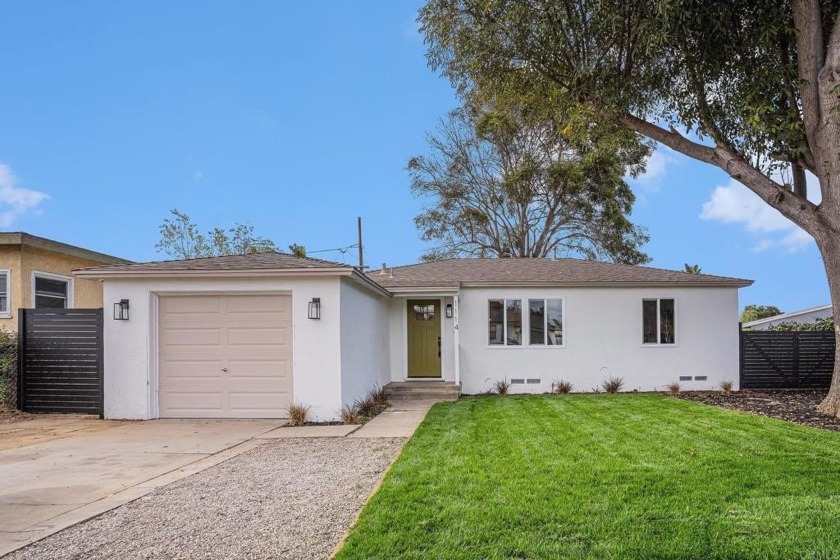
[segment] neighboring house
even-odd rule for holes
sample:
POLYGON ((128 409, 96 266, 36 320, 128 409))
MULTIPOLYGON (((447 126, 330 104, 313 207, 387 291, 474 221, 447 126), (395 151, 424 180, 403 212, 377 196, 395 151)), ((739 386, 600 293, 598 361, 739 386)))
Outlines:
POLYGON ((126 260, 21 232, 1 232, 0 237, 0 329, 12 332, 17 331, 17 309, 22 308, 43 308, 102 307, 102 287, 100 282, 86 279, 74 279, 71 272, 75 269, 108 264, 122 264, 131 262, 126 260))
POLYGON ((590 391, 610 376, 623 377, 625 390, 663 390, 670 382, 681 382, 684 389, 715 389, 724 379, 739 384, 738 288, 752 284, 749 280, 569 259, 468 259, 431 262, 363 274, 352 266, 278 253, 99 267, 75 272, 78 278, 103 280, 106 305, 129 299, 130 320, 105 320, 105 416, 109 418, 208 417, 282 417, 292 401, 308 405, 315 420, 335 419, 342 405, 351 404, 374 386, 411 379, 454 382, 468 395, 487 391, 501 378, 513 382, 512 392, 548 392, 556 379, 571 381, 576 391, 590 391))
POLYGON ((766 330, 774 326, 784 323, 813 323, 821 319, 830 318, 832 315, 832 306, 829 304, 781 314, 741 324, 743 329, 757 331, 762 330, 766 330))

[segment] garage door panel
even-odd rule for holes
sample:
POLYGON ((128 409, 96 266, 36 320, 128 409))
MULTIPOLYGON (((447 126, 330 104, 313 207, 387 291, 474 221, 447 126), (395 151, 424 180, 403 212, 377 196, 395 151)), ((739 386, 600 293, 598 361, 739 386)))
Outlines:
POLYGON ((235 315, 247 314, 249 316, 257 316, 269 314, 278 314, 285 315, 290 312, 289 297, 265 296, 249 296, 247 297, 229 297, 226 301, 226 311, 228 314, 235 315))
POLYGON ((202 329, 179 327, 175 326, 168 329, 166 335, 165 344, 161 350, 177 349, 181 347, 212 346, 219 346, 222 342, 222 329, 218 328, 206 328, 202 329))
POLYGON ((162 391, 161 406, 174 415, 183 415, 183 417, 189 417, 204 414, 217 414, 224 410, 223 402, 224 400, 224 393, 220 392, 198 392, 194 390, 184 390, 182 391, 171 389, 163 393, 162 391))
POLYGON ((227 330, 228 340, 229 345, 234 346, 277 346, 281 347, 285 346, 289 338, 289 333, 287 329, 281 328, 267 328, 249 327, 241 327, 231 328, 227 330))
POLYGON ((223 376, 222 370, 225 366, 221 360, 177 359, 170 359, 166 361, 166 366, 161 375, 162 380, 162 385, 169 385, 173 382, 183 379, 194 381, 198 379, 213 379, 220 380, 223 376))
POLYGON ((277 391, 279 392, 267 393, 263 392, 259 393, 253 392, 234 392, 230 393, 230 406, 231 410, 242 411, 249 410, 266 412, 267 411, 275 410, 278 404, 288 402, 290 398, 290 394, 285 391, 277 391))
POLYGON ((163 298, 161 304, 162 311, 173 319, 186 318, 196 315, 217 314, 222 311, 222 301, 221 297, 206 296, 179 296, 163 298))
POLYGON ((284 374, 287 369, 286 360, 265 360, 261 361, 247 360, 229 360, 228 374, 231 379, 244 379, 258 380, 263 379, 276 380, 285 384, 291 385, 291 380, 284 374))
POLYGON ((247 296, 209 295, 205 296, 176 296, 162 297, 160 307, 160 346, 159 391, 160 413, 161 417, 268 418, 284 417, 293 397, 292 383, 291 326, 291 296, 247 296))

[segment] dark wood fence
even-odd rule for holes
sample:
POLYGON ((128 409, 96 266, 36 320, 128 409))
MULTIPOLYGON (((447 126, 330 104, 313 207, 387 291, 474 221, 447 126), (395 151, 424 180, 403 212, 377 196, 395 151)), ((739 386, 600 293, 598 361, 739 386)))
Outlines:
POLYGON ((103 414, 103 309, 19 309, 19 376, 18 399, 19 408, 25 412, 81 413, 103 414))
POLYGON ((741 365, 741 388, 756 389, 783 388, 827 388, 830 384, 834 366, 835 336, 833 331, 793 331, 787 332, 741 331, 741 365))

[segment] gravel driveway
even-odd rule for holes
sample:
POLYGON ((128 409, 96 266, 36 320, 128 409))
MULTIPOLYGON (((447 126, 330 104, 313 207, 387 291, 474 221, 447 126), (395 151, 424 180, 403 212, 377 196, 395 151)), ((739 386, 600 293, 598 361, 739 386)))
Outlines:
POLYGON ((160 489, 142 498, 33 544, 6 557, 10 560, 37 559, 92 559, 293 558, 297 559, 328 558, 383 473, 404 443, 403 438, 321 438, 317 439, 289 439, 272 441, 223 463, 160 489))

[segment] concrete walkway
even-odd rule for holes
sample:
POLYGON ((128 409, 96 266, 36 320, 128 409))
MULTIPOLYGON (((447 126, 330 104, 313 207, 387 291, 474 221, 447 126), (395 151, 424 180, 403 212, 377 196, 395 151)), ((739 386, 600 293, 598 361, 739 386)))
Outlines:
MULTIPOLYGON (((158 420, 143 422, 113 422, 84 419, 80 428, 79 419, 67 418, 70 427, 61 427, 61 418, 33 420, 56 424, 55 430, 46 430, 56 437, 25 446, 26 435, 17 436, 18 446, 0 452, 0 556, 84 520, 140 497, 159 487, 209 467, 261 444, 253 438, 278 426, 283 421, 241 420, 158 420)), ((23 422, 13 428, 23 434, 28 429, 37 442, 37 430, 23 422)))
POLYGON ((280 427, 257 437, 264 439, 310 438, 331 437, 379 438, 401 437, 406 438, 411 437, 417 428, 421 424, 431 407, 438 401, 432 400, 400 400, 394 402, 384 411, 364 425, 323 425, 292 427, 280 427))

